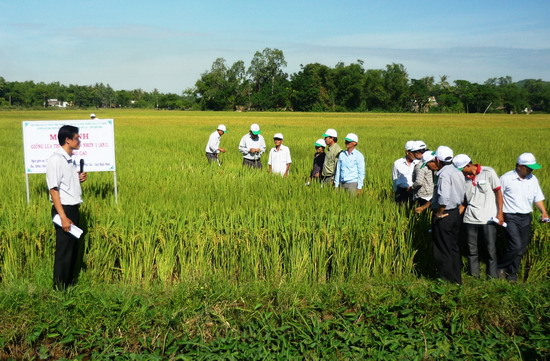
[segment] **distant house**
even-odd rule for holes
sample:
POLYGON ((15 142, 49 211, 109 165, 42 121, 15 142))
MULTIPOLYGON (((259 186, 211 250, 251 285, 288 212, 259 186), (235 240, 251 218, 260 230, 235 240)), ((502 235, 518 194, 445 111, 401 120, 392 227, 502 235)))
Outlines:
POLYGON ((68 106, 70 106, 70 102, 60 101, 57 99, 48 99, 46 105, 49 107, 56 107, 65 108, 68 106))

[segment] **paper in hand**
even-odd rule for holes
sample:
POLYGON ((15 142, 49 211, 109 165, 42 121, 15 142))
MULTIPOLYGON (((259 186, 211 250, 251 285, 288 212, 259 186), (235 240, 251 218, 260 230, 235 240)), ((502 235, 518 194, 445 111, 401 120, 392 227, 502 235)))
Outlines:
MULTIPOLYGON (((83 230, 73 224, 72 223, 69 232, 70 234, 77 238, 80 238, 83 233, 83 230)), ((61 220, 59 214, 56 214, 53 218, 53 223, 61 227, 62 225, 61 220)))
MULTIPOLYGON (((492 218, 488 221, 491 222, 495 223, 500 226, 499 221, 497 217, 490 217, 492 218)), ((502 227, 507 227, 507 223, 505 222, 503 222, 502 227)))

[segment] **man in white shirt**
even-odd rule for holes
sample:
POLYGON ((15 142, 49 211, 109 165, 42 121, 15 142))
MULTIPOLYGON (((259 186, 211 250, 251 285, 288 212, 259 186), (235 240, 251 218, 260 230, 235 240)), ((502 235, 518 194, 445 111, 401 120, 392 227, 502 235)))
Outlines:
POLYGON ((260 128, 258 124, 252 124, 249 133, 242 137, 239 146, 239 150, 243 155, 243 165, 247 166, 251 168, 262 168, 261 155, 265 152, 266 148, 265 141, 263 137, 260 133, 260 128))
POLYGON ((537 163, 533 154, 529 153, 523 153, 518 157, 515 170, 510 171, 501 176, 500 180, 503 194, 503 202, 504 220, 507 224, 506 230, 508 242, 507 247, 502 256, 498 262, 498 274, 499 278, 506 278, 511 281, 517 281, 517 274, 520 264, 522 256, 526 251, 530 239, 533 204, 541 211, 541 221, 547 221, 548 215, 543 202, 545 199, 541 189, 537 178, 532 174, 533 170, 540 169, 541 165, 537 163))
POLYGON ((227 131, 225 125, 221 124, 217 128, 217 130, 213 132, 210 136, 205 150, 206 154, 206 158, 207 158, 209 162, 218 162, 219 165, 219 160, 218 156, 220 152, 225 153, 225 149, 220 147, 220 142, 221 138, 227 131))
POLYGON ((465 154, 459 154, 453 158, 453 165, 465 175, 466 197, 466 206, 463 216, 469 272, 472 277, 480 278, 480 264, 478 246, 478 235, 483 234, 483 242, 487 257, 487 263, 486 274, 492 278, 497 278, 497 253, 496 248, 497 228, 496 224, 503 224, 504 220, 503 211, 503 198, 499 178, 493 168, 473 163, 470 157, 465 154))
POLYGON ((61 226, 55 225, 56 235, 56 243, 54 265, 54 289, 65 289, 76 281, 78 271, 76 266, 79 253, 80 242, 68 233, 72 224, 79 226, 80 218, 79 206, 82 202, 82 192, 80 183, 84 182, 87 178, 87 174, 79 171, 72 152, 80 148, 80 138, 77 127, 66 125, 61 127, 58 133, 58 141, 61 147, 48 159, 46 171, 46 179, 52 205, 52 217, 58 214, 61 220, 61 226))
POLYGON ((282 175, 284 177, 288 176, 289 171, 292 162, 289 148, 282 144, 284 139, 282 133, 276 133, 274 136, 274 141, 275 147, 272 148, 269 154, 268 165, 269 167, 268 172, 282 175))
POLYGON ((395 193, 395 202, 402 203, 406 202, 412 204, 413 198, 413 174, 416 163, 419 163, 426 146, 422 141, 408 141, 405 145, 405 157, 399 159, 394 162, 392 173, 393 189, 395 193))

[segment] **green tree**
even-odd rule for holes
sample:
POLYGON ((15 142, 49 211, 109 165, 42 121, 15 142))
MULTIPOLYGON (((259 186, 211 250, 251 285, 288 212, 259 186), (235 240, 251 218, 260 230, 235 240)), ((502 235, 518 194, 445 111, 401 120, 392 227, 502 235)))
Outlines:
POLYGON ((434 95, 434 77, 425 77, 420 79, 412 79, 411 84, 409 88, 409 92, 413 103, 412 106, 413 111, 418 112, 429 112, 429 98, 434 95))
POLYGON ((331 73, 332 82, 334 85, 334 100, 337 108, 337 110, 352 111, 357 111, 365 108, 365 103, 362 102, 363 98, 364 76, 364 70, 361 62, 349 64, 347 67, 343 62, 339 62, 331 73))
POLYGON ((327 66, 317 63, 301 66, 301 71, 292 75, 290 83, 291 92, 289 96, 292 108, 297 111, 328 111, 334 109, 334 101, 330 94, 334 88, 332 82, 331 69, 327 66))
POLYGON ((247 72, 251 80, 252 91, 251 92, 251 106, 259 110, 263 110, 283 108, 287 105, 288 84, 287 75, 283 70, 287 65, 283 52, 277 49, 265 48, 262 52, 256 51, 247 72))
POLYGON ((210 71, 204 72, 195 84, 196 95, 202 110, 227 110, 230 106, 229 96, 231 91, 227 77, 228 70, 227 68, 225 59, 221 58, 217 58, 212 65, 210 71))
POLYGON ((364 89, 364 95, 366 103, 366 110, 386 110, 385 108, 389 101, 389 95, 385 87, 384 80, 384 70, 380 69, 370 69, 365 72, 364 89))
POLYGON ((550 112, 550 82, 545 82, 540 79, 536 80, 530 79, 524 82, 523 87, 527 93, 527 100, 530 108, 535 111, 539 111, 550 112))
POLYGON ((390 111, 395 111, 399 112, 408 109, 409 96, 408 95, 408 84, 409 82, 408 75, 405 68, 402 64, 398 64, 392 63, 391 65, 387 65, 384 74, 384 88, 388 94, 388 98, 384 108, 390 111))

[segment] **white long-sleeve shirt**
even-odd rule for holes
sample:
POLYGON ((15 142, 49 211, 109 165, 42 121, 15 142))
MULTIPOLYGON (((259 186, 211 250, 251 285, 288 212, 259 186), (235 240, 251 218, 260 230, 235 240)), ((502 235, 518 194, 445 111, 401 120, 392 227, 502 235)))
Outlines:
POLYGON ((219 153, 219 149, 221 136, 216 129, 210 136, 207 144, 205 149, 206 153, 212 153, 216 154, 219 153))
POLYGON ((258 160, 265 151, 266 147, 265 141, 262 135, 258 135, 254 138, 249 134, 245 134, 241 139, 239 146, 239 150, 243 155, 244 159, 254 160, 258 160), (261 149, 259 152, 250 153, 250 149, 255 148, 261 149))
POLYGON ((413 186, 413 173, 415 166, 419 161, 415 159, 410 163, 407 161, 406 156, 395 161, 393 167, 392 174, 393 186, 394 192, 399 188, 407 188, 413 186))

